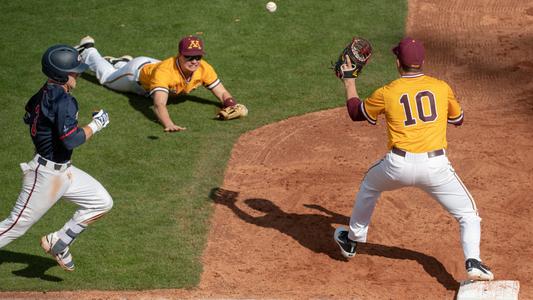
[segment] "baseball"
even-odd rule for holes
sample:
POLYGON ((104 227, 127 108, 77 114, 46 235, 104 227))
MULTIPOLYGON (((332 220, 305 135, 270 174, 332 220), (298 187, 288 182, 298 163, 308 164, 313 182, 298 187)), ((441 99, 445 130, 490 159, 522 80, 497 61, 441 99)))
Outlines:
POLYGON ((277 7, 276 3, 271 1, 266 4, 266 8, 268 11, 272 13, 276 11, 277 7))

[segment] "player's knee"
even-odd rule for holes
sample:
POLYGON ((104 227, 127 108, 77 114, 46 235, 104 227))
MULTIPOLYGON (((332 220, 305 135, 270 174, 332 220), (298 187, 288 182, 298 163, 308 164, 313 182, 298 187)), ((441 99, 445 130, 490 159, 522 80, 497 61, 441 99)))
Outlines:
POLYGON ((112 209, 114 203, 112 198, 107 191, 103 191, 100 195, 100 201, 101 205, 99 206, 99 210, 100 210, 104 213, 106 213, 112 209))
POLYGON ((111 210, 113 206, 114 203, 112 197, 108 195, 107 199, 106 197, 105 203, 103 208, 105 212, 107 212, 111 210))

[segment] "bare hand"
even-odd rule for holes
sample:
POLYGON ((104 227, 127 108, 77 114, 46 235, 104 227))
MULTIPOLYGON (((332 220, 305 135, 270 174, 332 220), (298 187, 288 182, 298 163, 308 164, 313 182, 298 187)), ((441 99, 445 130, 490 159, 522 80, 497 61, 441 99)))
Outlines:
POLYGON ((166 127, 165 126, 164 132, 177 132, 186 130, 186 128, 185 127, 181 127, 174 124, 171 125, 166 127))
POLYGON ((354 81, 355 81, 355 76, 353 75, 353 71, 354 73, 356 67, 352 63, 348 55, 345 55, 345 63, 341 65, 340 70, 341 68, 342 75, 342 79, 345 81, 349 80, 354 81))

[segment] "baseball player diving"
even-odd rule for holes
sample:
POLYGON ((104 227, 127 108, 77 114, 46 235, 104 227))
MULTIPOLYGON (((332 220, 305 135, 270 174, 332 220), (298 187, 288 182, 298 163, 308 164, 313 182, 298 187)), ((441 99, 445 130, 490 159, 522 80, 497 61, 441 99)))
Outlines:
POLYGON ((116 58, 110 56, 102 57, 94 46, 95 40, 89 36, 82 38, 79 45, 74 46, 80 54, 83 62, 89 65, 90 70, 92 70, 101 84, 113 90, 121 92, 130 92, 153 98, 154 111, 165 132, 183 131, 187 128, 175 124, 170 117, 167 107, 168 96, 176 96, 180 94, 188 94, 201 85, 210 90, 221 103, 223 108, 216 117, 225 121, 247 115, 248 111, 244 105, 237 103, 221 82, 213 67, 202 58, 205 54, 203 41, 195 36, 186 36, 179 41, 179 51, 177 55, 161 61, 157 59, 142 56, 134 58, 128 55, 116 58))
POLYGON ((354 121, 367 121, 375 126, 379 114, 384 114, 387 126, 389 152, 378 162, 369 168, 360 186, 352 212, 348 229, 341 227, 337 228, 334 234, 334 238, 344 256, 348 258, 355 256, 358 243, 366 243, 370 220, 377 201, 383 191, 388 191, 407 186, 415 186, 425 191, 438 201, 460 224, 460 237, 464 255, 467 277, 471 280, 493 280, 494 276, 490 269, 482 263, 480 256, 480 219, 474 199, 453 169, 446 155, 447 142, 446 137, 447 123, 460 126, 463 121, 463 112, 449 85, 444 81, 425 75, 422 70, 425 54, 425 49, 420 41, 406 37, 393 49, 400 78, 381 87, 363 101, 359 100, 355 80, 371 53, 370 45, 351 44, 344 53, 354 53, 355 55, 342 55, 336 66, 337 76, 341 78, 345 89, 349 116, 354 121))
POLYGON ((40 90, 26 103, 24 121, 28 126, 31 138, 35 147, 35 156, 30 162, 20 164, 23 174, 23 187, 9 216, 0 223, 0 249, 22 235, 36 222, 61 198, 73 202, 79 207, 70 220, 59 230, 41 237, 41 247, 48 253, 53 256, 62 268, 67 271, 74 271, 74 263, 69 247, 78 236, 85 230, 87 226, 107 213, 113 206, 112 198, 103 186, 95 179, 88 174, 72 165, 71 160, 73 149, 81 145, 109 124, 108 113, 103 110, 94 113, 91 122, 82 128, 78 124, 78 102, 71 94, 76 85, 77 76, 89 66, 81 62, 77 50, 68 45, 55 45, 46 50, 42 57, 42 71, 49 78, 40 90))

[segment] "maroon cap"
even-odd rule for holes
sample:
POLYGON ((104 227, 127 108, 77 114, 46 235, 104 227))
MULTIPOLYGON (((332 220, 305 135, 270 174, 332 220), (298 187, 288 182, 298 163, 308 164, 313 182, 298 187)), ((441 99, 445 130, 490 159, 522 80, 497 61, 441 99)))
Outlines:
POLYGON ((190 35, 180 40, 179 45, 179 52, 181 55, 188 56, 192 56, 205 55, 203 42, 198 37, 190 35))
POLYGON ((424 47, 422 43, 410 37, 405 37, 407 38, 402 39, 396 47, 392 49, 393 52, 399 60, 402 66, 414 68, 419 68, 422 66, 425 56, 425 51, 424 47))

